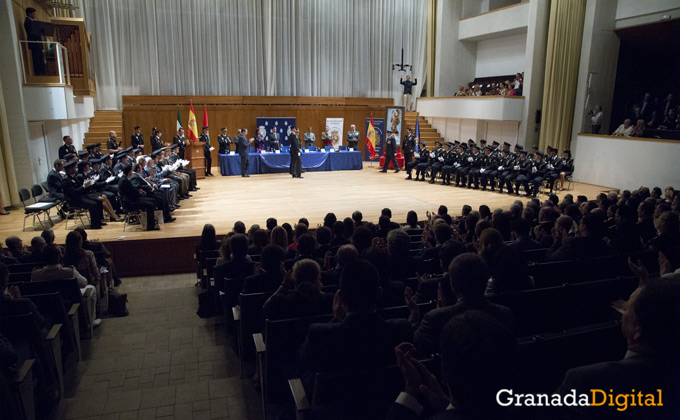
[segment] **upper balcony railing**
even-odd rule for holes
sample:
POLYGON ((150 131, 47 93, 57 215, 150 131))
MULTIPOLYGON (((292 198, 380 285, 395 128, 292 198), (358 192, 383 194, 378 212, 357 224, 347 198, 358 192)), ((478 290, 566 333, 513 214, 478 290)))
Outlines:
POLYGON ((20 41, 20 47, 22 59, 23 78, 24 84, 35 85, 71 85, 71 81, 69 65, 68 52, 66 48, 57 42, 47 41, 20 41))

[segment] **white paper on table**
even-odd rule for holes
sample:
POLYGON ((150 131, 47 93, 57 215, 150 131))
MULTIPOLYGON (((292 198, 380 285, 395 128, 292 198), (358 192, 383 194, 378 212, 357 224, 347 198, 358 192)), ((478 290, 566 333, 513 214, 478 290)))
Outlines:
POLYGON ((335 150, 336 149, 333 148, 329 149, 329 152, 335 152, 335 150))
POLYGON ((228 153, 231 155, 235 155, 235 151, 232 151, 228 153))
POLYGON ((275 153, 278 154, 280 153, 280 150, 276 150, 275 153))
POLYGON ((211 146, 209 149, 209 151, 211 151, 215 150, 215 148, 211 146))
POLYGON ((351 152, 355 151, 354 150, 354 148, 349 148, 348 150, 351 152))

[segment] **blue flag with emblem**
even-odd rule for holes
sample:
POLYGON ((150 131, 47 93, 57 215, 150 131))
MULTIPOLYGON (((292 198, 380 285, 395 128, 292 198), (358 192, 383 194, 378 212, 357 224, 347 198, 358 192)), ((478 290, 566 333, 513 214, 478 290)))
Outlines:
POLYGON ((415 153, 418 153, 419 149, 420 134, 419 125, 419 119, 418 117, 416 118, 415 135, 416 140, 415 145, 415 153))

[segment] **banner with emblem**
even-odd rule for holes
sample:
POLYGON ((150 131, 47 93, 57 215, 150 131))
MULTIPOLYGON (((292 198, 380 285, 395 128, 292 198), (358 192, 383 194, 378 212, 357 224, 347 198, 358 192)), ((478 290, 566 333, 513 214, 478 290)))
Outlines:
MULTIPOLYGON (((385 136, 385 120, 381 118, 374 118, 372 119, 375 138, 375 160, 377 160, 383 153, 383 148, 385 136)), ((371 154, 367 147, 364 153, 364 161, 371 161, 371 154)), ((371 122, 371 118, 366 118, 366 132, 368 133, 370 126, 371 122)))
POLYGON ((288 137, 291 133, 290 128, 296 125, 296 118, 292 117, 257 117, 256 122, 257 130, 254 134, 249 132, 248 137, 254 137, 259 133, 265 133, 265 140, 267 134, 271 133, 271 129, 274 127, 279 135, 279 141, 282 146, 289 146, 290 144, 288 137))
POLYGON ((326 123, 325 125, 329 127, 329 133, 331 137, 333 142, 333 146, 337 149, 343 142, 344 133, 343 132, 344 118, 326 118, 326 123))

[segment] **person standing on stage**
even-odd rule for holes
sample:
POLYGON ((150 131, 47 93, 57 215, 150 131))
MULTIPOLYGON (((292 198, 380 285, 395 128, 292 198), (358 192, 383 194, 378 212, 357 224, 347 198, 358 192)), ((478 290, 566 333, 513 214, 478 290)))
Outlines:
POLYGON ((141 133, 141 127, 139 126, 135 126, 134 129, 134 134, 131 135, 131 146, 134 148, 140 148, 143 150, 144 147, 143 136, 141 133))
POLYGON ((301 144, 299 136, 299 130, 295 127, 291 127, 291 136, 289 136, 290 144, 290 173, 293 178, 302 178, 301 173, 302 166, 301 165, 301 144))
POLYGON ((249 165, 249 151, 250 145, 253 141, 253 139, 248 140, 247 136, 248 132, 247 128, 242 128, 240 134, 236 136, 235 142, 237 146, 238 152, 240 156, 241 162, 241 177, 249 177, 248 171, 249 165))
POLYGON ((399 133, 388 130, 389 135, 385 142, 385 155, 384 164, 383 168, 381 172, 386 172, 390 162, 392 162, 395 169, 395 173, 399 173, 400 169, 395 156, 397 147, 397 140, 396 136, 399 133))
POLYGON ((279 134, 276 131, 276 127, 272 127, 271 131, 268 135, 270 148, 271 151, 280 150, 279 134))
POLYGON ((327 125, 324 132, 322 132, 322 142, 324 147, 328 146, 332 146, 332 137, 330 133, 330 129, 327 125))
POLYGON ((152 130, 152 134, 150 138, 151 153, 152 152, 153 152, 160 149, 164 147, 164 145, 161 139, 161 135, 160 131, 156 128, 154 127, 152 130))
POLYGON ((404 156, 405 162, 405 166, 412 161, 413 155, 415 148, 415 137, 413 133, 411 128, 407 128, 407 133, 404 137, 402 145, 402 153, 404 156))
POLYGON ((315 135, 312 131, 312 127, 311 126, 308 128, 308 132, 304 133, 304 137, 305 147, 308 148, 314 145, 315 141, 316 140, 315 135))
POLYGON ((202 129, 203 132, 199 138, 199 141, 205 142, 204 147, 205 169, 205 176, 214 176, 211 172, 212 160, 211 154, 211 150, 209 135, 209 126, 203 126, 202 129))
POLYGON ((233 143, 231 137, 227 134, 228 130, 226 127, 221 128, 221 133, 218 137, 219 150, 218 151, 219 154, 226 154, 230 153, 230 145, 233 143))
POLYGON ((183 160, 185 155, 185 146, 187 146, 188 145, 184 135, 184 130, 180 127, 177 132, 177 137, 176 135, 173 139, 173 145, 176 145, 178 148, 178 154, 179 158, 183 160))
POLYGON ((347 138, 348 148, 355 150, 357 150, 358 146, 359 138, 359 132, 355 130, 357 129, 353 123, 350 127, 350 131, 347 134, 347 138))
POLYGON ((77 152, 75 146, 73 146, 73 141, 71 137, 67 135, 63 137, 63 139, 64 144, 58 149, 58 153, 59 159, 64 159, 65 154, 76 154, 77 152))
POLYGON ((404 106, 406 111, 411 111, 411 104, 412 86, 417 85, 417 78, 414 78, 415 82, 410 82, 410 77, 408 74, 406 77, 406 81, 403 80, 403 75, 400 79, 400 84, 404 86, 403 91, 404 102, 404 106))

